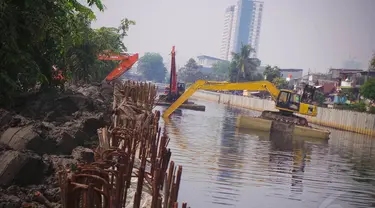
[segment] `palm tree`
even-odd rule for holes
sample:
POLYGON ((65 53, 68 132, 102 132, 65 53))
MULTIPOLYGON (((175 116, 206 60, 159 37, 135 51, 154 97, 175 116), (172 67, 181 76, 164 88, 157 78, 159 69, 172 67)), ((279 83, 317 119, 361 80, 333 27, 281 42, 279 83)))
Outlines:
POLYGON ((235 65, 237 69, 237 73, 236 82, 238 82, 240 77, 241 73, 244 78, 248 76, 251 80, 255 75, 256 69, 257 67, 253 60, 249 57, 250 55, 254 50, 250 45, 244 45, 242 44, 240 51, 240 53, 236 53, 232 52, 232 61, 235 65))

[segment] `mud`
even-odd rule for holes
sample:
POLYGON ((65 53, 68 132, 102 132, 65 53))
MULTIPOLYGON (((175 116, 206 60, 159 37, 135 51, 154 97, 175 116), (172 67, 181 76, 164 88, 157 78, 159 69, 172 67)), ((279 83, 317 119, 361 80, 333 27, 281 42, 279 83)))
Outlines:
POLYGON ((93 162, 94 152, 90 149, 98 142, 97 129, 110 124, 110 113, 113 89, 109 86, 91 85, 76 86, 66 86, 66 90, 62 93, 52 90, 22 96, 17 99, 15 107, 8 109, 0 109, 0 207, 59 207, 60 193, 55 172, 60 165, 67 166, 81 162, 93 162))

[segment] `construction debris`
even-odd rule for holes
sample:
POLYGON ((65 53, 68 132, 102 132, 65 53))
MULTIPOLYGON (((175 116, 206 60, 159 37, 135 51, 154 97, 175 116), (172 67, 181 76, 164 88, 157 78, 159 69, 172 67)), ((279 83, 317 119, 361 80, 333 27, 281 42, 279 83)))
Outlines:
POLYGON ((0 109, 0 207, 67 207, 71 208, 80 207, 173 207, 177 201, 182 171, 182 167, 175 167, 174 162, 170 161, 171 153, 167 147, 169 140, 166 131, 162 131, 159 125, 160 111, 152 112, 155 100, 156 90, 153 85, 131 82, 127 82, 116 86, 115 90, 109 86, 68 86, 66 91, 62 95, 53 92, 32 95, 21 99, 16 108, 8 110, 0 109), (112 108, 110 106, 113 99, 112 108))
POLYGON ((177 202, 182 170, 180 165, 177 171, 172 160, 170 163, 171 152, 167 147, 169 140, 165 130, 162 134, 159 125, 160 111, 152 112, 153 105, 156 97, 156 89, 153 85, 129 81, 115 86, 113 102, 113 113, 111 126, 98 129, 99 145, 95 151, 95 163, 82 163, 68 167, 60 167, 59 176, 62 204, 63 208, 78 208, 100 207, 104 208, 121 207, 149 207, 153 208, 166 207, 171 207, 177 202), (134 191, 128 191, 132 187, 134 191))

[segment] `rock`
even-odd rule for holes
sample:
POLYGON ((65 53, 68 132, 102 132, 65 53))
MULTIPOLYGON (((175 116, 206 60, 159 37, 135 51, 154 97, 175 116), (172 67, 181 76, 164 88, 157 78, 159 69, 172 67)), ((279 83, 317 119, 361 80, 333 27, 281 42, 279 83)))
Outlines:
POLYGON ((34 124, 21 127, 17 127, 9 128, 1 135, 0 139, 0 143, 3 143, 7 145, 11 148, 15 150, 31 150, 39 154, 49 153, 55 150, 56 142, 53 140, 49 140, 47 137, 46 139, 44 133, 46 130, 41 125, 37 124, 34 124))
POLYGON ((10 122, 12 119, 13 117, 11 112, 10 114, 10 112, 3 109, 0 109, 0 130, 1 132, 1 128, 7 126, 10 122))
POLYGON ((82 131, 86 133, 89 137, 96 136, 97 134, 97 129, 104 127, 106 123, 105 122, 102 114, 98 114, 84 119, 82 129, 82 131))
POLYGON ((6 110, 2 109, 0 109, 0 134, 10 127, 24 126, 30 123, 31 122, 22 116, 18 115, 14 115, 14 113, 12 113, 6 110))
POLYGON ((59 135, 57 141, 56 139, 57 145, 56 143, 57 152, 61 154, 71 154, 72 150, 78 145, 77 141, 69 134, 65 132, 62 132, 60 136, 59 135))
POLYGON ((12 148, 11 148, 6 144, 0 142, 0 155, 4 152, 8 150, 12 150, 12 148))
POLYGON ((34 131, 33 125, 30 125, 22 127, 9 128, 3 133, 0 139, 0 142, 6 144, 12 148, 16 150, 30 149, 33 150, 37 148, 41 143, 42 139, 39 135, 39 134, 34 131))
POLYGON ((63 93, 53 89, 22 95, 16 101, 11 111, 0 109, 0 207, 46 207, 33 198, 35 191, 39 191, 56 207, 62 207, 58 203, 60 199, 60 190, 57 177, 54 173, 60 166, 70 166, 79 162, 93 162, 95 153, 90 149, 82 147, 86 144, 90 146, 92 142, 97 142, 97 129, 108 125, 111 120, 111 101, 113 97, 113 87, 109 86, 104 90, 99 86, 81 85, 68 87, 63 93))
POLYGON ((45 190, 43 194, 44 194, 45 197, 49 200, 53 202, 56 202, 60 201, 61 195, 60 197, 60 192, 61 192, 59 187, 55 187, 57 188, 53 188, 45 190))
POLYGON ((26 185, 31 184, 40 183, 44 176, 45 169, 46 165, 41 158, 37 155, 32 153, 26 152, 21 152, 13 150, 9 150, 4 152, 0 155, 0 186, 7 186, 13 183, 19 185, 26 185))
POLYGON ((0 207, 3 208, 17 208, 21 207, 22 203, 21 199, 13 195, 10 195, 0 194, 0 207))
POLYGON ((89 163, 94 162, 94 151, 88 148, 86 148, 79 146, 80 147, 76 147, 72 152, 72 155, 74 159, 78 160, 80 162, 85 162, 89 163))
POLYGON ((65 155, 63 156, 51 155, 45 155, 44 158, 45 159, 50 161, 54 170, 57 171, 59 168, 59 166, 63 166, 65 167, 69 166, 73 164, 77 164, 79 162, 70 155, 69 156, 65 155))

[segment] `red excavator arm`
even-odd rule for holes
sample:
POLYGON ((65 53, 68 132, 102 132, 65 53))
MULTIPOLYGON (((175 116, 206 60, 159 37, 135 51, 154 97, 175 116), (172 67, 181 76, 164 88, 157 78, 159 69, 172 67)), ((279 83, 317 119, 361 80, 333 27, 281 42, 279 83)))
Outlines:
POLYGON ((172 95, 176 96, 177 94, 177 76, 176 71, 175 54, 175 46, 172 47, 171 58, 171 69, 170 86, 170 90, 172 95))
POLYGON ((124 53, 120 53, 120 54, 107 51, 104 51, 104 53, 98 55, 98 59, 101 60, 114 60, 121 61, 119 65, 110 73, 109 73, 105 79, 107 81, 111 81, 118 78, 120 76, 131 68, 138 60, 138 53, 137 53, 133 55, 129 55, 124 53))

